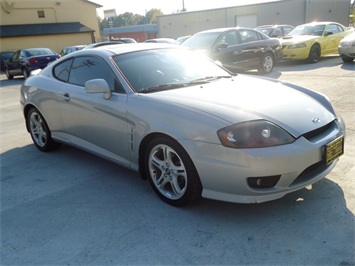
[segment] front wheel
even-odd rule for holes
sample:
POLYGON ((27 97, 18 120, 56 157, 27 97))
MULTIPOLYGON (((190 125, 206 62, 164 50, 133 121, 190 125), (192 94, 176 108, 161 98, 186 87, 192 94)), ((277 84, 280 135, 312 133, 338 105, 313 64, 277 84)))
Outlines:
POLYGON ((263 56, 263 57, 260 65, 258 69, 258 72, 262 74, 267 74, 271 73, 274 67, 275 63, 274 57, 270 54, 268 53, 263 56))
POLYGON ((343 62, 345 63, 349 63, 353 62, 354 58, 344 55, 341 56, 343 62))
POLYGON ((57 148, 61 145, 60 144, 54 141, 51 137, 51 133, 47 124, 43 117, 36 108, 32 108, 28 113, 27 118, 27 126, 29 129, 31 137, 36 147, 41 151, 49 151, 57 148))
POLYGON ((14 76, 10 74, 9 70, 6 68, 5 73, 8 80, 12 80, 14 76))
POLYGON ((26 80, 29 76, 29 72, 25 69, 27 68, 23 68, 22 70, 22 74, 26 80))
POLYGON ((321 51, 319 45, 316 45, 316 44, 312 46, 309 53, 308 60, 309 63, 317 63, 320 59, 321 55, 321 51))
POLYGON ((149 181, 153 189, 160 198, 165 202, 171 205, 179 207, 184 206, 197 200, 201 197, 202 190, 202 186, 196 170, 191 159, 185 150, 175 141, 171 139, 163 137, 152 140, 147 146, 144 161, 145 167, 145 171, 147 171, 149 181))

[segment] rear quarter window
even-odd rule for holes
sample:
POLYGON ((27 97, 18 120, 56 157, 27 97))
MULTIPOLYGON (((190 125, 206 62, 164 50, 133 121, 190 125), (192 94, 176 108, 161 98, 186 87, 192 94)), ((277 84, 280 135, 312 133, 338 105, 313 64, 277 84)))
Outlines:
POLYGON ((53 72, 54 77, 59 80, 64 82, 68 82, 69 78, 70 69, 73 61, 73 59, 71 59, 63 62, 54 67, 53 72))

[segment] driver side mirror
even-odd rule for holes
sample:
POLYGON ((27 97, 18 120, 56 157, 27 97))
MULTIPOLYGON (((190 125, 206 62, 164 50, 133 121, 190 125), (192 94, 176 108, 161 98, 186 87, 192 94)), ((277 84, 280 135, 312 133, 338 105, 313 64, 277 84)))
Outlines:
POLYGON ((218 45, 215 50, 218 51, 222 49, 224 49, 228 47, 228 44, 224 43, 222 43, 218 45))
POLYGON ((85 91, 88 93, 102 93, 104 94, 104 98, 107 100, 111 97, 112 93, 107 82, 103 79, 93 79, 85 82, 85 91))

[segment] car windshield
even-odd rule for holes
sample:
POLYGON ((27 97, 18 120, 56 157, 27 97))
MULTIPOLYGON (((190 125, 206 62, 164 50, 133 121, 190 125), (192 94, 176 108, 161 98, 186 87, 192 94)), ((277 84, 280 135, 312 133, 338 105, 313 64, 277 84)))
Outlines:
POLYGON ((323 33, 325 26, 326 25, 315 25, 309 24, 311 25, 302 25, 298 26, 289 33, 288 36, 305 35, 321 36, 323 33))
POLYGON ((136 92, 142 92, 146 93, 178 88, 211 82, 218 79, 232 77, 231 74, 216 64, 206 57, 188 49, 182 48, 166 48, 162 49, 156 49, 129 53, 115 56, 113 59, 121 71, 128 82, 129 82, 136 92))
POLYGON ((219 32, 206 32, 204 33, 200 33, 192 36, 186 40, 180 45, 184 46, 189 47, 193 49, 200 50, 207 50, 211 48, 221 33, 219 32))
POLYGON ((27 49, 26 52, 27 52, 29 56, 34 56, 49 55, 53 55, 55 54, 52 50, 48 48, 43 48, 45 49, 27 49))

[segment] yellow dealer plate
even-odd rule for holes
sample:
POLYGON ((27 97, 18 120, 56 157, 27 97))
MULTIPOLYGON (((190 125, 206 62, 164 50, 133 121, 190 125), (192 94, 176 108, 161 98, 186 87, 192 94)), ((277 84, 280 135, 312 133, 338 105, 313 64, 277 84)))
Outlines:
POLYGON ((344 154, 344 137, 342 136, 338 138, 326 145, 325 154, 325 159, 327 164, 331 164, 333 161, 339 157, 344 154))

